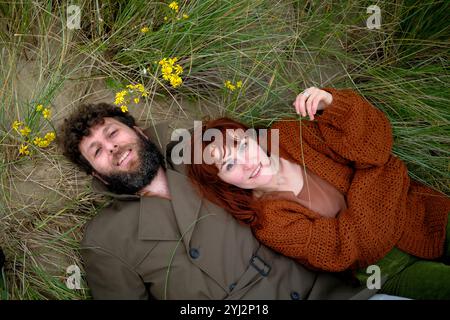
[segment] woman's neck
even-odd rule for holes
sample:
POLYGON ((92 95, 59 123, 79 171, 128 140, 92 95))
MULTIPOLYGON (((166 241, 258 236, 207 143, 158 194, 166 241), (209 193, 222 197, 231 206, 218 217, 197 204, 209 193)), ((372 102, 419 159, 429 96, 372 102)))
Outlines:
MULTIPOLYGON (((278 160, 278 170, 275 170, 275 173, 272 178, 267 184, 263 186, 253 190, 253 195, 258 198, 262 196, 263 194, 271 192, 284 191, 291 191, 295 194, 298 194, 303 186, 303 177, 300 171, 302 167, 286 159, 279 157, 278 160)), ((273 160, 271 157, 271 162, 273 160)))

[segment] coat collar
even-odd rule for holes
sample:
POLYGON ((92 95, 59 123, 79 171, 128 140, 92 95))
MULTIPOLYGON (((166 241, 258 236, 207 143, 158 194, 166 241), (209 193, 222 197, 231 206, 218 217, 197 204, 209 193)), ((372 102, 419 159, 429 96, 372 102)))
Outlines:
POLYGON ((171 196, 171 200, 164 199, 156 197, 140 197, 140 215, 138 236, 142 240, 182 240, 184 246, 188 249, 193 230, 197 220, 202 203, 201 199, 196 193, 186 176, 172 169, 167 169, 166 174, 171 196))

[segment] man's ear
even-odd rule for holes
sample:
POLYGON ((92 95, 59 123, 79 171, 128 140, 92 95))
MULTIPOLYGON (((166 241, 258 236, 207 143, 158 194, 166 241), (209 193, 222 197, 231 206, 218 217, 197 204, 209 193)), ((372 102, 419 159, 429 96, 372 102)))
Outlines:
POLYGON ((109 185, 109 183, 102 178, 97 172, 93 171, 92 172, 92 176, 93 176, 97 178, 101 181, 106 185, 109 185))
POLYGON ((133 126, 134 129, 145 138, 148 140, 149 139, 145 134, 141 128, 136 126, 133 126))

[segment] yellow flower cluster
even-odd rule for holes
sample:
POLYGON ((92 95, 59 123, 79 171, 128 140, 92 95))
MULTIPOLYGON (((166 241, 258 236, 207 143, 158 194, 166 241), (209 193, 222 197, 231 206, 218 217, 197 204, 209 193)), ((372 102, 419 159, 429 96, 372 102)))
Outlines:
POLYGON ((17 121, 17 120, 13 122, 12 127, 15 131, 21 134, 21 135, 26 137, 27 136, 31 133, 31 129, 27 126, 24 126, 23 122, 17 121))
POLYGON ((44 108, 42 104, 38 104, 40 105, 37 105, 36 110, 38 113, 42 113, 42 114, 45 119, 49 119, 51 116, 51 110, 48 108, 44 108))
MULTIPOLYGON (((173 12, 173 16, 177 15, 179 12, 179 6, 177 2, 176 1, 172 1, 168 6, 173 12)), ((183 14, 182 16, 184 19, 188 19, 189 17, 187 14, 183 14)), ((166 15, 164 18, 164 21, 168 21, 169 18, 166 15)), ((177 21, 178 20, 182 19, 180 17, 176 17, 177 21)))
POLYGON ((231 81, 227 80, 224 84, 226 88, 232 91, 233 91, 237 88, 241 88, 242 86, 242 81, 237 81, 235 85, 234 84, 233 85, 231 81))
POLYGON ((174 12, 178 13, 179 11, 179 6, 177 2, 175 1, 174 1, 169 4, 169 8, 173 10, 174 12))
POLYGON ((162 67, 161 69, 163 78, 164 80, 169 81, 173 88, 177 88, 178 87, 182 84, 182 80, 180 76, 183 72, 183 68, 178 64, 174 64, 178 61, 178 57, 173 57, 175 58, 163 58, 163 59, 159 61, 159 65, 163 66, 162 67))
POLYGON ((130 84, 126 86, 127 90, 123 90, 119 92, 117 92, 115 96, 115 100, 114 104, 118 106, 120 106, 122 112, 124 112, 124 113, 129 111, 127 106, 130 102, 130 101, 133 95, 134 96, 133 100, 135 104, 139 104, 140 98, 135 95, 139 95, 142 97, 147 97, 148 93, 145 89, 145 87, 141 84, 130 84))
MULTIPOLYGON (((19 155, 23 156, 32 154, 29 149, 29 145, 32 141, 34 145, 43 148, 48 147, 52 141, 56 138, 55 132, 50 132, 46 134, 44 138, 39 137, 32 134, 31 135, 32 131, 29 126, 26 125, 22 122, 17 120, 13 122, 11 127, 24 138, 25 142, 20 145, 19 150, 19 155)), ((45 108, 41 103, 35 107, 35 112, 42 114, 43 118, 48 119, 51 117, 51 108, 45 108)))
POLYGON ((54 140, 56 136, 54 132, 48 132, 44 137, 44 138, 39 137, 35 137, 33 141, 34 144, 39 147, 44 148, 48 147, 50 143, 54 140))
POLYGON ((30 151, 28 149, 28 145, 22 144, 21 145, 19 149, 19 153, 21 156, 30 155, 30 151))
POLYGON ((151 30, 146 26, 140 29, 141 33, 147 33, 151 30))

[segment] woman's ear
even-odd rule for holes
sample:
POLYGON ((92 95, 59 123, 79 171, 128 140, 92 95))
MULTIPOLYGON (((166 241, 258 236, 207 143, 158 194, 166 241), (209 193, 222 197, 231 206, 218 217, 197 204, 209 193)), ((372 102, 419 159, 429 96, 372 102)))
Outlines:
POLYGON ((109 183, 102 178, 97 172, 93 171, 92 172, 92 176, 96 177, 97 178, 101 181, 106 185, 109 185, 109 183))

